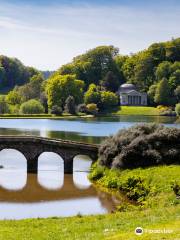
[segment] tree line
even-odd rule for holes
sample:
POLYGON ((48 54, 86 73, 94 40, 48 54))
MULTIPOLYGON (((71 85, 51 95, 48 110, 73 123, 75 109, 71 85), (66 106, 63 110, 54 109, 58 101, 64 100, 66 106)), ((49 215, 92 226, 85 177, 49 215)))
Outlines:
POLYGON ((60 67, 56 72, 43 74, 34 68, 26 67, 17 59, 12 59, 2 56, 0 58, 0 89, 8 87, 12 89, 3 100, 9 104, 9 108, 15 111, 23 104, 30 100, 35 99, 42 106, 41 111, 55 113, 82 111, 83 113, 102 111, 112 108, 120 104, 118 94, 119 86, 124 83, 133 83, 140 91, 148 93, 148 101, 149 105, 159 105, 174 106, 180 102, 180 37, 167 42, 155 43, 150 46, 146 49, 137 53, 129 55, 121 55, 118 48, 111 46, 100 46, 90 50, 83 54, 76 57, 69 63, 60 67), (49 76, 46 80, 44 76, 49 76))

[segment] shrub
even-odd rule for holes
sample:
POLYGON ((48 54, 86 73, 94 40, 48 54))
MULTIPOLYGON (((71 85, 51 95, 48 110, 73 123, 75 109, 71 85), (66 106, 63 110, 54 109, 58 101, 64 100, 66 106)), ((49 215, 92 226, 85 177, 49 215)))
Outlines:
POLYGON ((97 165, 97 161, 94 165, 92 165, 90 174, 89 175, 89 179, 92 181, 96 181, 104 176, 104 167, 97 165))
POLYGON ((173 190, 176 196, 180 196, 180 183, 177 183, 176 181, 174 182, 173 183, 171 187, 173 190))
POLYGON ((145 199, 148 195, 150 192, 150 188, 143 178, 136 176, 132 176, 130 177, 129 177, 122 182, 120 183, 119 188, 121 191, 125 192, 126 195, 128 199, 136 201, 140 201, 138 202, 145 200, 145 199))
POLYGON ((87 112, 91 114, 95 114, 94 115, 98 113, 98 109, 96 104, 92 103, 90 104, 89 104, 85 107, 87 107, 87 112))
POLYGON ((56 105, 54 105, 51 110, 51 114, 59 115, 63 114, 61 113, 63 112, 61 107, 56 105))
POLYGON ((160 110, 160 115, 163 116, 176 116, 176 112, 171 109, 167 109, 169 110, 161 111, 160 110))
POLYGON ((159 105, 158 104, 157 109, 161 111, 165 111, 169 109, 169 107, 167 106, 159 105))
POLYGON ((158 105, 157 108, 160 112, 160 115, 163 116, 176 116, 175 110, 174 112, 171 107, 160 105, 158 105))
POLYGON ((97 86, 94 84, 90 84, 88 89, 86 93, 84 95, 84 100, 85 104, 92 104, 90 103, 98 104, 100 102, 101 96, 98 86, 97 86))
POLYGON ((77 112, 83 113, 87 113, 87 109, 86 104, 79 104, 77 107, 77 112))
POLYGON ((25 114, 40 114, 45 112, 43 111, 45 111, 43 106, 42 105, 38 100, 32 99, 31 100, 27 100, 29 101, 23 103, 20 107, 20 113, 25 114))
POLYGON ((180 117, 180 104, 179 102, 176 106, 175 110, 178 117, 179 115, 180 117))
POLYGON ((109 168, 131 168, 152 166, 162 164, 180 164, 180 129, 173 128, 169 128, 162 125, 152 124, 140 124, 127 129, 120 130, 116 135, 110 137, 103 141, 99 149, 99 161, 100 165, 105 166, 109 168))
POLYGON ((101 101, 100 105, 102 109, 107 109, 118 105, 118 98, 116 94, 112 92, 106 91, 102 91, 101 94, 101 101))

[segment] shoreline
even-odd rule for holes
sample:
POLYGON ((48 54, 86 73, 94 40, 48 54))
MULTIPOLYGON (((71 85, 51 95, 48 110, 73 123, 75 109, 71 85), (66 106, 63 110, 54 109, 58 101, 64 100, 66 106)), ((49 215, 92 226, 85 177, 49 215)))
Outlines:
POLYGON ((169 116, 159 115, 151 114, 153 115, 143 114, 127 114, 123 113, 125 114, 100 114, 96 116, 94 115, 71 115, 53 116, 49 116, 49 114, 45 115, 25 115, 9 115, 0 115, 0 119, 50 119, 54 120, 59 119, 85 119, 102 118, 117 118, 123 116, 127 116, 133 117, 131 116, 138 117, 166 117, 173 118, 177 120, 179 120, 180 117, 176 116, 169 116))
POLYGON ((82 119, 103 118, 114 117, 129 116, 133 116, 152 117, 168 117, 177 118, 178 120, 178 116, 170 115, 169 116, 163 115, 161 113, 157 108, 153 107, 144 107, 138 106, 140 107, 130 106, 123 106, 118 108, 100 112, 96 115, 90 114, 77 113, 76 115, 67 114, 65 113, 61 115, 48 114, 0 114, 0 119, 79 119, 77 118, 82 119))

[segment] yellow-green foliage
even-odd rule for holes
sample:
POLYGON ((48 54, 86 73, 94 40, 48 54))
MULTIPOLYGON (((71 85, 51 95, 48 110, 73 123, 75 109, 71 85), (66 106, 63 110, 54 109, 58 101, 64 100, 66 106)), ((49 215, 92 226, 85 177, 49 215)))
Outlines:
POLYGON ((107 109, 118 105, 118 98, 116 94, 112 92, 106 91, 102 91, 101 94, 101 106, 103 109, 107 109))
POLYGON ((94 114, 98 112, 98 109, 96 104, 92 103, 91 104, 87 104, 86 106, 87 108, 87 112, 94 114))
POLYGON ((22 98, 18 91, 14 90, 13 90, 9 92, 6 97, 6 102, 7 100, 8 104, 15 105, 23 103, 22 102, 22 98))
POLYGON ((101 96, 99 89, 95 84, 90 84, 88 90, 84 95, 84 100, 85 104, 92 104, 90 103, 98 104, 100 102, 101 96))
MULTIPOLYGON (((89 179, 95 183, 99 186, 112 189, 116 189, 123 192, 129 199, 132 199, 142 203, 144 208, 151 208, 155 209, 159 207, 161 208, 173 205, 179 205, 180 201, 176 199, 176 195, 179 194, 179 188, 180 176, 179 174, 180 170, 180 166, 173 165, 169 166, 165 166, 151 167, 145 169, 141 168, 130 170, 110 170, 97 164, 93 165, 93 166, 89 175, 89 179)), ((139 206, 136 207, 139 208, 139 206)))
POLYGON ((180 103, 179 102, 176 106, 176 109, 175 110, 177 115, 180 116, 180 103))
POLYGON ((48 106, 50 109, 55 105, 60 106, 64 106, 66 100, 70 95, 74 97, 75 99, 76 104, 81 102, 83 94, 83 89, 84 85, 83 81, 77 80, 75 76, 73 75, 59 75, 58 73, 54 75, 48 80, 46 87, 46 89, 48 100, 48 106))

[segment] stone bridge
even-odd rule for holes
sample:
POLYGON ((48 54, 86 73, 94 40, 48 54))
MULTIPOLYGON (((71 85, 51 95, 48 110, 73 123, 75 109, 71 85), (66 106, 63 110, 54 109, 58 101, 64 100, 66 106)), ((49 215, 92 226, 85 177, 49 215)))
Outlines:
POLYGON ((17 150, 22 153, 25 157, 27 161, 27 171, 30 173, 37 173, 38 167, 38 159, 40 155, 44 152, 53 152, 59 155, 64 161, 64 173, 69 173, 70 175, 73 171, 73 160, 75 156, 80 155, 86 155, 91 158, 93 162, 97 160, 98 156, 98 145, 93 144, 89 144, 77 142, 61 140, 32 136, 0 136, 0 151, 4 149, 13 149, 17 150))

